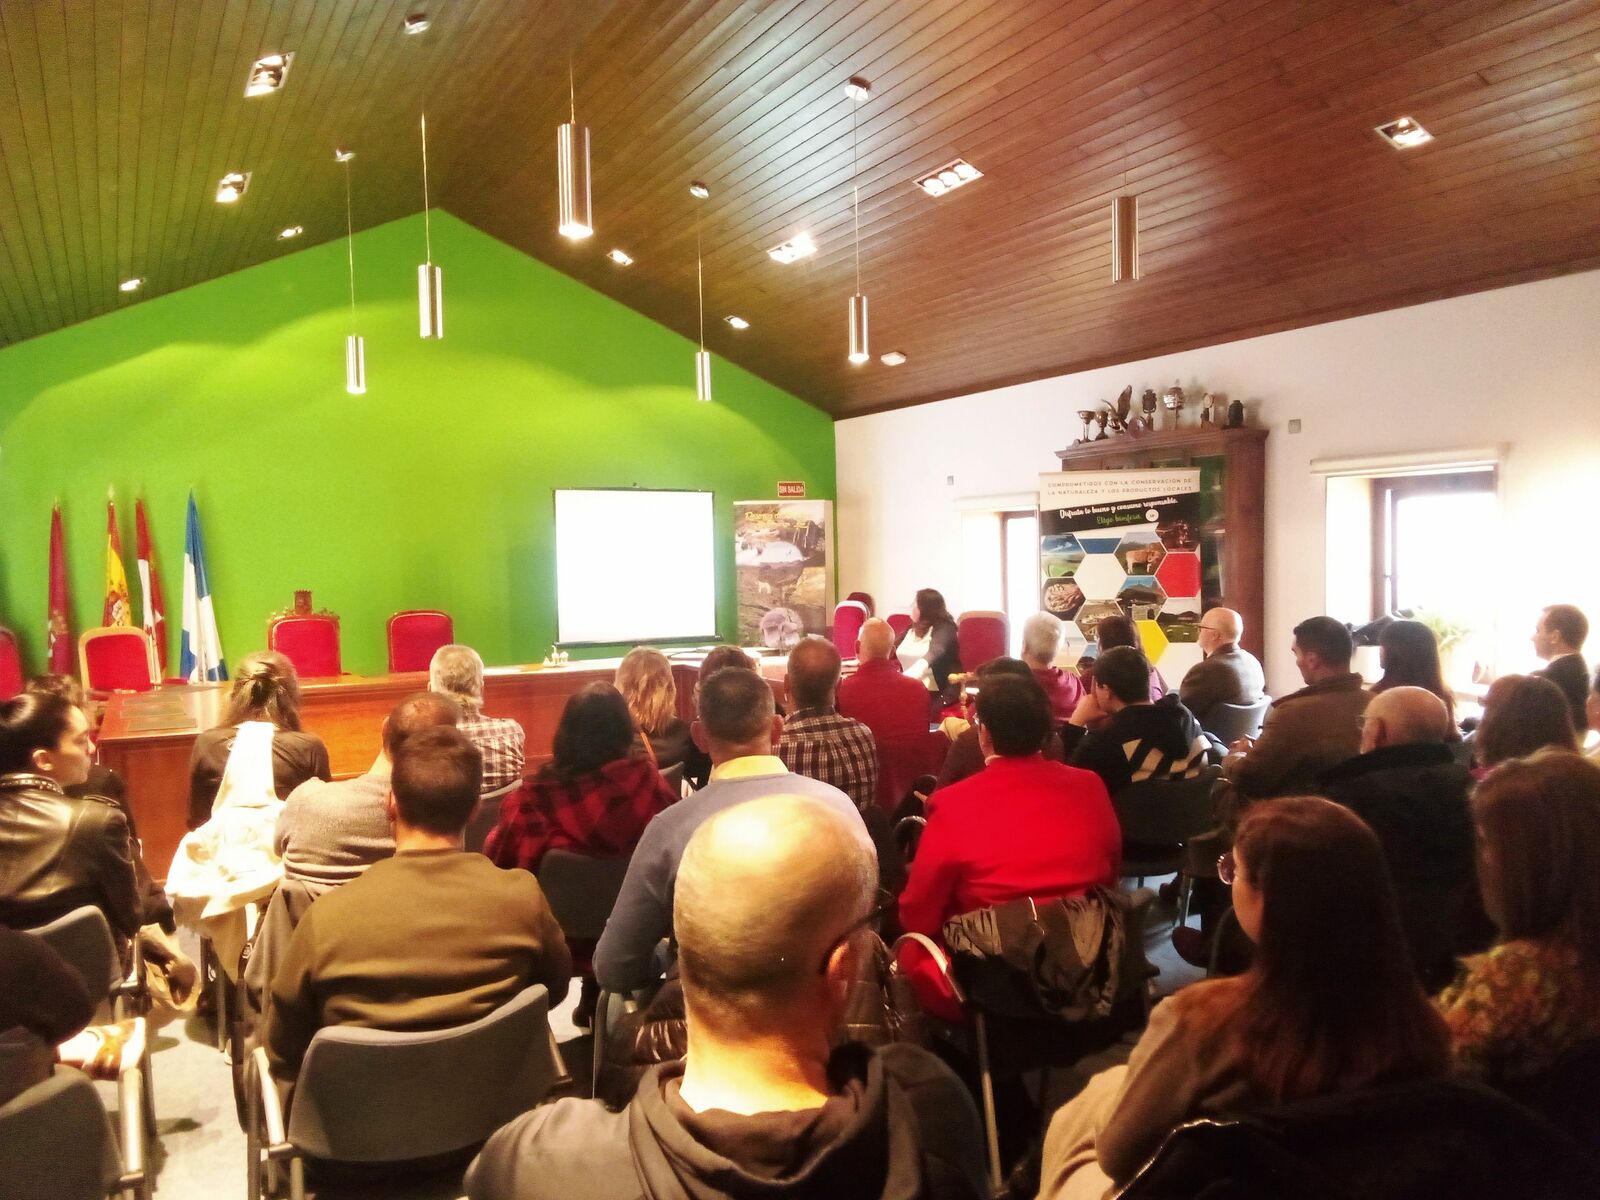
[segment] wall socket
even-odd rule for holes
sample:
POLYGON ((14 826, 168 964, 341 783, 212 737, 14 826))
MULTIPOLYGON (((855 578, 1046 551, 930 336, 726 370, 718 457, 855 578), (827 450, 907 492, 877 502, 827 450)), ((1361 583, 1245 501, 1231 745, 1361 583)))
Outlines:
POLYGON ((1291 419, 1288 423, 1288 433, 1293 434, 1297 434, 1301 432, 1302 423, 1300 419, 1291 419))
POLYGON ((947 486, 953 486, 955 481, 954 475, 947 475, 946 482, 947 486))

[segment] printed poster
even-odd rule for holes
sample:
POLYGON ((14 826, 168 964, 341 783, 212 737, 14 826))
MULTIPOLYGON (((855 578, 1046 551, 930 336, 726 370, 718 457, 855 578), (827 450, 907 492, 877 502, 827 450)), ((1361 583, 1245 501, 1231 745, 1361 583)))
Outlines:
POLYGON ((735 502, 736 570, 739 645, 787 650, 808 634, 827 635, 831 624, 834 587, 830 548, 831 501, 821 500, 735 502))

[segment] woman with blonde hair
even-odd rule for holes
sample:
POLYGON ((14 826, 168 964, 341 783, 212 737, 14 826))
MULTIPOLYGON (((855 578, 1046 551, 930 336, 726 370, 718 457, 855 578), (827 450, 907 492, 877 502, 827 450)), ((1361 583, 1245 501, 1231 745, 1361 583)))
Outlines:
POLYGON ((670 662, 662 652, 651 647, 639 646, 630 651, 619 666, 614 680, 639 731, 643 748, 663 771, 686 760, 694 751, 688 724, 678 716, 677 690, 670 662))

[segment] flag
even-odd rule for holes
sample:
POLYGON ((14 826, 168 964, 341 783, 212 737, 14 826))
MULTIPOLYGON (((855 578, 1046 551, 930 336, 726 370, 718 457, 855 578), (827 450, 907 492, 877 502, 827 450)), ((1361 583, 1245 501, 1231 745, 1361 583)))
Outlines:
POLYGON ((106 561, 106 587, 102 626, 132 626, 131 605, 128 584, 122 557, 122 549, 115 511, 114 500, 108 497, 108 535, 106 561))
POLYGON ((163 674, 167 668, 167 650, 165 624, 164 601, 153 557, 153 549, 143 500, 136 500, 136 546, 137 570, 140 578, 143 603, 143 627, 154 643, 157 661, 163 674))
POLYGON ((206 571, 199 517, 192 492, 188 500, 183 577, 182 622, 179 674, 191 682, 226 680, 228 675, 216 626, 212 598, 206 571))
POLYGON ((70 675, 75 673, 73 647, 70 629, 68 591, 61 511, 58 505, 53 509, 51 523, 49 561, 47 644, 49 672, 70 675))

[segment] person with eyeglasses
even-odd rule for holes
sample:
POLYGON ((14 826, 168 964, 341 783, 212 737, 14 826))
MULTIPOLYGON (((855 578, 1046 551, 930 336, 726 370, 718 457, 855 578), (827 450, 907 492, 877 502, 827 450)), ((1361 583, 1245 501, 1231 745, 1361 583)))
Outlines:
POLYGON ((614 1113, 595 1100, 568 1098, 532 1110, 492 1136, 466 1175, 469 1200, 609 1200, 613 1197, 754 1197, 973 1200, 986 1194, 980 1127, 971 1097, 950 1069, 921 1047, 898 1043, 876 1050, 838 1039, 857 958, 871 951, 868 930, 876 897, 877 865, 845 817, 816 798, 780 793, 725 809, 699 826, 687 843, 678 872, 673 920, 688 1027, 687 1058, 650 1068, 626 1108, 614 1113))
POLYGON ((1231 609, 1216 607, 1206 611, 1200 620, 1197 642, 1205 658, 1187 671, 1179 685, 1179 700, 1202 722, 1211 710, 1221 704, 1254 704, 1264 694, 1265 682, 1262 666, 1256 658, 1238 645, 1245 626, 1241 614, 1231 609))

